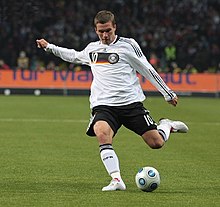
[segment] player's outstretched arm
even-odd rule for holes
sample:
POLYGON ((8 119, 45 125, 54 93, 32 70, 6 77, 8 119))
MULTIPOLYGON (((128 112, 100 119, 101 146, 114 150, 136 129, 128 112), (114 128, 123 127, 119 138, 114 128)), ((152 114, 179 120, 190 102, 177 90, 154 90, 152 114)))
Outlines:
POLYGON ((49 43, 44 39, 41 39, 37 40, 39 39, 36 40, 37 46, 38 48, 42 48, 45 49, 49 43))
POLYGON ((89 65, 90 63, 85 51, 85 50, 79 52, 74 49, 70 49, 57 46, 48 42, 44 39, 37 39, 36 42, 38 48, 42 48, 43 49, 47 52, 51 53, 67 62, 75 63, 80 64, 84 64, 89 65))

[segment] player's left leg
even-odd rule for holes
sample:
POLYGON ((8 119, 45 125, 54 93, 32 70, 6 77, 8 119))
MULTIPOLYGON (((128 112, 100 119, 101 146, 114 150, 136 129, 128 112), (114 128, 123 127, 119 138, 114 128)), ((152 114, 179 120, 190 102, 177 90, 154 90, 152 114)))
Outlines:
POLYGON ((100 154, 100 156, 104 166, 105 166, 106 170, 111 177, 112 179, 109 185, 106 186, 102 188, 102 191, 126 190, 126 187, 121 177, 120 171, 119 160, 117 155, 112 145, 113 137, 114 136, 121 125, 115 118, 114 111, 112 111, 111 107, 103 106, 99 106, 101 107, 96 107, 96 110, 94 110, 92 115, 91 120, 87 129, 87 135, 92 136, 96 136, 99 144, 100 154))
POLYGON ((157 126, 157 130, 150 130, 145 132, 142 136, 142 137, 147 144, 152 148, 157 149, 157 148, 161 148, 164 144, 169 138, 171 133, 179 132, 180 133, 186 133, 188 130, 188 128, 186 124, 180 121, 174 121, 167 119, 162 119, 159 121, 159 125, 157 126))
POLYGON ((108 173, 112 178, 112 180, 109 185, 102 188, 102 191, 108 191, 123 190, 127 189, 121 177, 119 164, 119 160, 116 153, 115 152, 112 145, 112 141, 114 133, 110 126, 106 121, 100 120, 94 124, 94 131, 99 142, 100 154, 101 159, 108 173))

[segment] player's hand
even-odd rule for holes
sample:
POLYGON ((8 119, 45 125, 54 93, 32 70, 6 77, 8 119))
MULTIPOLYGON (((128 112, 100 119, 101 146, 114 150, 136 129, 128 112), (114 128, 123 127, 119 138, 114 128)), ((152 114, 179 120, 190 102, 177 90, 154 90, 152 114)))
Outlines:
POLYGON ((168 103, 174 106, 176 106, 178 101, 178 97, 176 95, 172 100, 168 101, 168 103))
POLYGON ((42 49, 46 48, 49 43, 44 39, 39 39, 41 40, 36 40, 37 46, 39 48, 44 48, 42 49))

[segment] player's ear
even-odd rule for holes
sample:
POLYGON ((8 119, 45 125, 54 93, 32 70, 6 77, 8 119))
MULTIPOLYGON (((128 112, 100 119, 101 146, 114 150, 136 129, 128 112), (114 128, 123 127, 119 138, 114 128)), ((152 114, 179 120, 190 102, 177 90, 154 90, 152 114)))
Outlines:
POLYGON ((93 25, 95 32, 97 31, 97 24, 95 22, 93 25))
POLYGON ((94 27, 95 32, 98 36, 97 30, 97 29, 98 28, 94 27))
POLYGON ((113 27, 116 32, 117 27, 116 24, 113 24, 113 27))
POLYGON ((97 27, 95 25, 94 29, 97 34, 97 27))

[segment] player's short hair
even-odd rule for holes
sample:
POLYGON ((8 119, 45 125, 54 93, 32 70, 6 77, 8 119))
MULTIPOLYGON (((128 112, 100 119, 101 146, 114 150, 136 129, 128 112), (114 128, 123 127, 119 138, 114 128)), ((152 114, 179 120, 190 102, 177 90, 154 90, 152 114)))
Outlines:
POLYGON ((100 10, 102 11, 99 11, 96 15, 94 19, 94 26, 95 28, 98 23, 104 24, 110 21, 111 21, 114 26, 116 23, 115 17, 113 13, 109 11, 105 10, 100 10))

